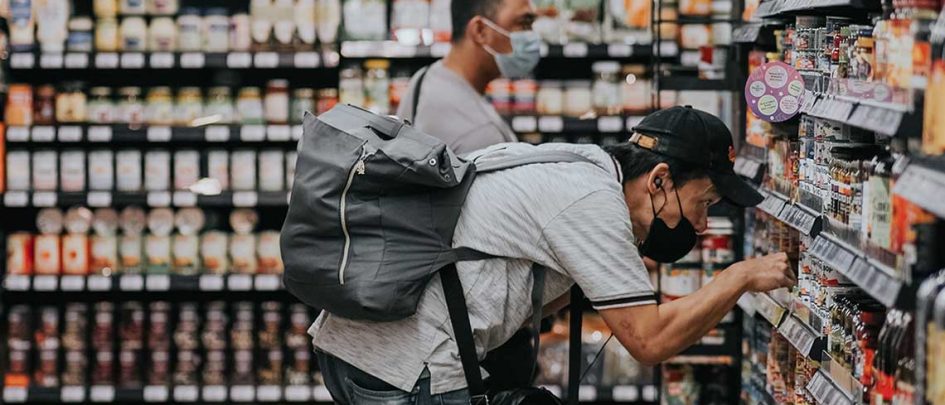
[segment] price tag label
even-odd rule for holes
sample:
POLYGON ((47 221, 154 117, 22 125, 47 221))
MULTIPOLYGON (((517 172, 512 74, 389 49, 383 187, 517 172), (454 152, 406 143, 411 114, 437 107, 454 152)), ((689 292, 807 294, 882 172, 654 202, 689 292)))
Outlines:
POLYGON ((816 336, 801 323, 802 322, 793 316, 789 316, 778 329, 795 347, 795 348, 806 356, 810 356, 811 352, 816 336))
POLYGON ((10 142, 28 142, 30 135, 30 128, 22 126, 13 126, 6 129, 6 140, 10 142))
POLYGON ((230 389, 230 400, 238 402, 251 402, 255 400, 255 387, 251 386, 231 386, 230 389))
POLYGON ((168 291, 170 288, 170 279, 169 275, 163 275, 154 274, 150 275, 147 275, 146 282, 146 289, 149 291, 168 291))
POLYGON ((281 386, 269 385, 265 385, 257 387, 257 401, 262 402, 276 402, 281 400, 282 395, 282 391, 281 386))
POLYGON ((55 140, 55 129, 51 126, 34 126, 31 131, 31 140, 34 142, 51 142, 55 140))
POLYGON ((60 397, 62 402, 70 403, 85 402, 85 388, 82 386, 63 386, 60 393, 60 397))
POLYGON ((586 43, 568 43, 563 46, 562 53, 564 57, 571 58, 583 58, 587 56, 588 52, 588 47, 586 43))
POLYGON ((150 57, 150 67, 156 69, 167 69, 173 67, 175 61, 174 54, 170 53, 153 53, 150 57))
POLYGON ((624 58, 629 57, 633 55, 633 48, 631 45, 623 44, 609 44, 608 47, 608 56, 616 58, 624 58))
POLYGON ((150 142, 169 142, 171 138, 172 132, 170 127, 166 126, 153 126, 148 128, 147 133, 147 140, 150 142))
POLYGON ((173 392, 173 397, 175 401, 180 402, 196 402, 198 398, 198 387, 194 386, 175 386, 173 392))
POLYGON ((202 53, 191 52, 181 54, 181 59, 180 64, 182 68, 191 69, 197 69, 205 67, 205 55, 202 53))
POLYGON ((150 207, 169 207, 171 204, 171 194, 168 192, 150 192, 147 196, 147 205, 150 207))
POLYGON ((23 387, 4 387, 3 392, 3 396, 4 402, 11 403, 26 403, 28 396, 28 392, 27 388, 23 387))
POLYGON ((203 386, 202 389, 202 400, 206 402, 222 402, 226 401, 227 397, 227 386, 203 386))
POLYGON ((291 402, 307 402, 311 400, 312 394, 313 392, 311 387, 306 385, 290 385, 285 388, 284 397, 286 401, 291 402))
POLYGON ((163 386, 145 386, 143 392, 144 401, 152 403, 157 402, 167 402, 169 395, 169 391, 167 387, 163 386))
POLYGON ((296 68, 317 68, 320 63, 320 58, 318 53, 314 52, 299 52, 294 55, 294 64, 296 68))
POLYGON ((102 69, 113 69, 118 68, 119 64, 119 58, 118 54, 114 53, 98 53, 95 58, 95 67, 102 69))
POLYGON ((35 64, 35 58, 34 54, 30 53, 14 53, 10 58, 10 65, 12 69, 32 69, 35 64))
POLYGON ((111 206, 112 200, 112 194, 109 192, 98 191, 94 191, 87 194, 87 204, 91 207, 107 207, 111 206))
POLYGON ((745 293, 738 299, 737 304, 744 312, 750 316, 753 316, 756 312, 755 304, 754 303, 755 299, 753 293, 745 293))
POLYGON ((228 289, 232 291, 248 291, 252 289, 253 285, 253 280, 250 275, 242 274, 233 274, 228 277, 228 289))
POLYGON ((623 385, 619 386, 614 386, 612 396, 614 401, 627 402, 634 402, 638 401, 639 397, 639 391, 636 386, 628 385, 623 385))
POLYGON ((312 396, 315 401, 331 401, 332 398, 326 386, 318 385, 313 388, 312 396))
POLYGON ((435 58, 441 58, 447 55, 451 48, 451 44, 447 42, 437 42, 430 46, 430 55, 435 58))
POLYGON ((916 164, 911 164, 906 167, 893 189, 894 193, 898 194, 908 199, 912 202, 940 217, 945 217, 945 204, 941 204, 941 201, 945 201, 945 174, 936 171, 916 164))
POLYGON ((51 275, 38 275, 34 276, 33 283, 33 287, 34 291, 53 291, 57 290, 58 286, 58 277, 51 275))
POLYGON ((580 401, 584 401, 591 402, 596 401, 597 397, 597 390, 595 386, 587 385, 581 385, 579 388, 579 392, 578 396, 580 401))
POLYGON ((192 207, 196 206, 197 201, 197 197, 194 193, 186 191, 176 191, 173 195, 173 201, 175 206, 180 207, 192 207))
POLYGON ((643 386, 642 392, 642 396, 644 401, 651 402, 656 401, 658 391, 656 386, 651 385, 643 386))
POLYGON ((208 142, 228 142, 230 135, 230 128, 227 126, 217 125, 212 126, 208 126, 205 131, 205 137, 208 142))
POLYGON ((46 54, 42 54, 40 57, 40 67, 44 69, 62 69, 64 62, 64 58, 63 54, 59 53, 50 53, 46 54))
POLYGON ((92 402, 113 402, 115 398, 115 390, 114 386, 108 386, 101 385, 97 386, 92 386, 90 390, 90 397, 92 402))
POLYGON ((279 58, 277 53, 271 52, 261 52, 255 54, 254 59, 254 66, 257 68, 274 68, 278 67, 279 62, 279 58))
POLYGON ((28 205, 29 201, 29 197, 27 192, 19 191, 9 191, 4 194, 4 202, 5 206, 10 207, 24 207, 28 205))
POLYGON ((247 68, 251 67, 252 63, 252 57, 250 53, 244 52, 234 52, 227 55, 226 64, 228 68, 233 68, 238 69, 247 68))
POLYGON ((200 276, 199 281, 199 289, 202 291, 219 291, 223 290, 224 286, 224 280, 222 275, 212 274, 205 274, 200 276))
POLYGON ((239 191, 233 193, 233 205, 236 207, 253 207, 257 206, 258 200, 258 196, 257 192, 251 191, 239 191))
POLYGON ((126 275, 122 275, 120 279, 119 286, 120 290, 125 291, 141 291, 144 287, 144 280, 142 275, 136 274, 128 274, 126 275))
POLYGON ((273 291, 277 290, 281 288, 281 281, 278 275, 264 274, 256 275, 255 280, 255 289, 262 291, 273 291))
POLYGON ((811 393, 818 403, 835 405, 848 404, 852 405, 852 401, 830 381, 822 371, 818 371, 808 384, 807 389, 811 393))
POLYGON ((112 281, 111 277, 98 275, 90 275, 87 280, 88 288, 89 291, 107 291, 111 290, 112 286, 112 281))
POLYGON ((265 140, 266 132, 266 128, 261 125, 245 125, 241 128, 240 135, 240 139, 245 142, 260 142, 265 140))
POLYGON ((288 141, 291 139, 291 128, 287 125, 269 125, 267 128, 268 140, 277 142, 288 141))
POLYGON ((82 135, 82 131, 81 127, 77 126, 60 126, 57 133, 59 142, 80 142, 82 135))
POLYGON ((784 311, 782 307, 775 302, 771 297, 766 294, 761 294, 754 296, 756 297, 755 301, 757 312, 770 322, 773 326, 778 326, 784 311))
POLYGON ((81 276, 72 275, 68 275, 62 277, 60 281, 60 287, 62 291, 82 291, 85 286, 85 277, 81 276))
POLYGON ((623 128, 623 122, 621 118, 616 116, 607 116, 603 117, 599 117, 597 122, 599 131, 605 133, 620 132, 623 128))
POLYGON ((303 126, 301 125, 293 125, 291 131, 292 140, 297 141, 301 139, 303 134, 303 126))
POLYGON ((679 53, 679 49, 678 44, 674 41, 662 41, 658 47, 661 57, 674 57, 679 53))
POLYGON ((562 117, 558 116, 543 116, 538 118, 538 128, 540 132, 545 133, 558 133, 563 131, 564 125, 562 117))
POLYGON ((91 142, 110 142, 112 138, 112 128, 108 126, 90 126, 88 130, 88 140, 91 142))
POLYGON ((23 275, 7 275, 4 279, 4 289, 8 291, 28 291, 30 288, 30 280, 29 276, 23 275))
POLYGON ((515 132, 535 132, 537 129, 537 122, 535 117, 529 116, 517 116, 512 118, 511 124, 512 128, 515 132))
POLYGON ((37 207, 54 207, 57 202, 57 194, 54 192, 35 192, 32 199, 33 201, 33 205, 37 207))
POLYGON ((120 63, 122 68, 127 69, 142 69, 145 65, 145 58, 144 54, 140 53, 125 53, 121 55, 120 63))

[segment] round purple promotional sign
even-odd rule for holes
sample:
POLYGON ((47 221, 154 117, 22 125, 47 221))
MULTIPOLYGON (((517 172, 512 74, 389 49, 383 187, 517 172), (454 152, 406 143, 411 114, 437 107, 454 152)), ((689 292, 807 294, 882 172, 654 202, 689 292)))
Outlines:
POLYGON ((774 61, 762 65, 751 74, 747 81, 745 88, 745 96, 748 107, 758 118, 770 122, 783 122, 797 115, 803 102, 805 86, 801 75, 792 67, 780 61, 774 61))

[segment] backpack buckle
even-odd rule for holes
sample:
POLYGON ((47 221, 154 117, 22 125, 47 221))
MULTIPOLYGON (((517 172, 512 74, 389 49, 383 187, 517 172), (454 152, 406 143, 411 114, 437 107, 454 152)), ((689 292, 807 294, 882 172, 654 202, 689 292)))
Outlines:
POLYGON ((488 396, 484 394, 480 394, 482 395, 477 395, 471 396, 470 401, 471 405, 488 405, 490 404, 488 396))

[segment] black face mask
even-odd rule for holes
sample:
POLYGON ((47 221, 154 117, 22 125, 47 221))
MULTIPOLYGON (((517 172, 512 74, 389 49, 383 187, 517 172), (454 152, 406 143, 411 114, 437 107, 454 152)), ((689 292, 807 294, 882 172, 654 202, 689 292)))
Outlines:
POLYGON ((681 219, 675 228, 670 228, 657 214, 651 195, 650 199, 654 214, 654 218, 650 227, 649 234, 640 247, 641 254, 660 263, 670 263, 681 259, 693 249, 697 241, 697 232, 691 223, 683 214, 678 192, 674 190, 676 195, 681 219))

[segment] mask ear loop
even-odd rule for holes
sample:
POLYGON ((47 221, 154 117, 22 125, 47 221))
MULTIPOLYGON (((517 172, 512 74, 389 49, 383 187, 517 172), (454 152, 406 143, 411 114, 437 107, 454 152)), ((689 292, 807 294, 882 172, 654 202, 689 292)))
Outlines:
POLYGON ((676 188, 674 188, 674 192, 677 198, 677 202, 679 209, 681 219, 682 218, 684 218, 684 214, 683 209, 681 205, 681 200, 678 194, 678 189, 676 188))
MULTIPOLYGON (((651 208, 654 214, 654 217, 658 217, 659 213, 663 212, 662 211, 665 207, 665 202, 664 204, 658 212, 655 208, 655 204, 653 200, 652 195, 650 195, 651 208)), ((664 199, 669 199, 665 197, 666 192, 661 185, 658 185, 659 189, 664 193, 664 199)))

